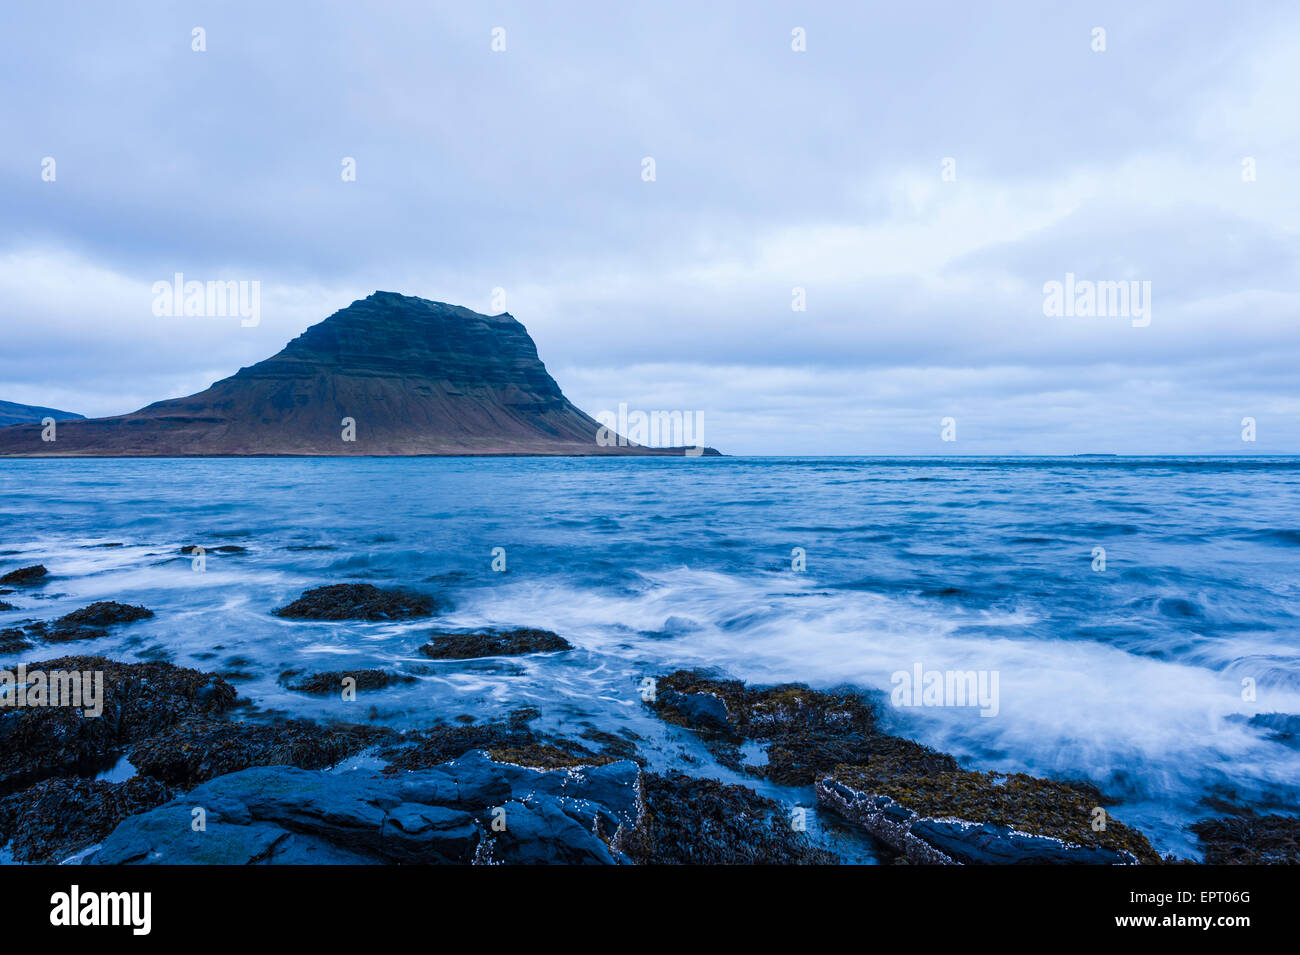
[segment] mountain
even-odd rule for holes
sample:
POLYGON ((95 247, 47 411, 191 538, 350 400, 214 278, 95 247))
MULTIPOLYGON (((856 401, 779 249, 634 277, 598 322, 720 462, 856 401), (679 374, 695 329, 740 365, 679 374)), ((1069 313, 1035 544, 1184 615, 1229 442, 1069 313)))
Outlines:
POLYGON ((25 405, 13 402, 0 400, 0 427, 18 424, 37 423, 48 417, 60 421, 85 418, 79 414, 45 407, 25 405))
POLYGON ((278 353, 192 396, 161 401, 127 415, 59 423, 54 442, 42 442, 40 426, 25 425, 0 429, 0 455, 117 456, 268 455, 513 455, 684 454, 684 448, 647 448, 634 445, 601 446, 597 441, 598 423, 569 402, 545 368, 525 327, 507 313, 488 317, 465 308, 389 292, 376 292, 307 329, 278 353), (348 418, 355 440, 345 440, 348 418))

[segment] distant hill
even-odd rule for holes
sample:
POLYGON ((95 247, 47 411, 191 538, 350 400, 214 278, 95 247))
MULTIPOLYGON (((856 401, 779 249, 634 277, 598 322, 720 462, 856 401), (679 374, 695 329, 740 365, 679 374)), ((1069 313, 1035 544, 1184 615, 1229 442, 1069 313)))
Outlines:
POLYGON ((55 442, 42 442, 39 425, 0 428, 0 455, 87 456, 292 455, 515 455, 682 454, 686 450, 598 444, 598 423, 569 402, 545 368, 525 327, 507 313, 488 317, 465 308, 389 292, 376 292, 307 329, 276 355, 220 381, 196 395, 158 402, 126 415, 60 423, 55 442), (344 440, 346 418, 352 423, 353 441, 344 440))
POLYGON ((45 407, 25 405, 13 402, 0 400, 0 427, 21 424, 38 423, 48 417, 59 421, 79 419, 84 419, 84 415, 45 407))

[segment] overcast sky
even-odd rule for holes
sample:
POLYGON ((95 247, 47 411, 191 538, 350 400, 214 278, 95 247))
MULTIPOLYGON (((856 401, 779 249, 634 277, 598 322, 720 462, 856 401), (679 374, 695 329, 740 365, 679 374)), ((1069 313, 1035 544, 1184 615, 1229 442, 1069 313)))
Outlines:
POLYGON ((1293 3, 668 3, 68 3, 55 0, 0 9, 0 56, 7 77, 0 105, 0 399, 110 415, 197 390, 275 352, 306 327, 379 288, 491 311, 498 286, 568 396, 589 413, 616 408, 699 411, 707 443, 733 453, 1300 451, 1300 7, 1293 3), (188 279, 259 280, 262 320, 155 317, 151 287, 179 271, 188 279), (1044 283, 1076 280, 1150 282, 1150 324, 1136 327, 1128 316, 1045 316, 1044 283), (942 418, 956 419, 956 442, 941 442, 942 418), (1240 440, 1246 416, 1257 420, 1257 443, 1240 440), (344 157, 356 159, 356 181, 340 176, 344 157), (793 288, 806 289, 806 311, 793 310, 793 288), (193 28, 202 27, 207 50, 194 51, 193 28))

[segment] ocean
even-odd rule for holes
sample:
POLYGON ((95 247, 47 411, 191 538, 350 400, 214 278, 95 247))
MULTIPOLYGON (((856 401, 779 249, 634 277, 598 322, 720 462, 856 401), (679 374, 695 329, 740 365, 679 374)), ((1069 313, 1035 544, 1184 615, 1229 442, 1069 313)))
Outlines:
MULTIPOLYGON (((642 680, 683 667, 707 667, 746 681, 856 687, 877 699, 886 728, 953 754, 967 767, 1091 781, 1115 801, 1108 811, 1145 832, 1159 851, 1199 858, 1187 823, 1216 814, 1206 798, 1245 802, 1262 811, 1294 812, 1300 799, 1300 745, 1283 718, 1250 721, 1259 714, 1300 715, 1300 457, 1000 458, 722 458, 409 458, 0 460, 0 573, 37 562, 50 568, 47 584, 3 596, 19 609, 0 613, 0 628, 27 617, 49 619, 99 599, 142 604, 157 614, 100 639, 0 657, 0 667, 74 652, 156 660, 229 674, 241 694, 269 712, 410 727, 468 714, 482 720, 527 705, 542 711, 539 729, 622 728, 637 733, 650 765, 738 780, 684 731, 660 723, 641 702, 642 680), (424 589, 447 606, 433 621, 317 623, 282 620, 269 613, 311 587, 349 580, 424 589), (575 644, 573 652, 475 661, 431 661, 416 652, 431 630, 482 626, 549 628, 575 644), (345 702, 287 691, 280 674, 365 667, 404 671, 417 679, 345 702), (931 705, 897 688, 919 672, 976 672, 996 694, 996 706, 931 705), (207 547, 205 570, 180 551, 191 544, 207 547)), ((812 793, 759 785, 785 801, 813 805, 812 793)))

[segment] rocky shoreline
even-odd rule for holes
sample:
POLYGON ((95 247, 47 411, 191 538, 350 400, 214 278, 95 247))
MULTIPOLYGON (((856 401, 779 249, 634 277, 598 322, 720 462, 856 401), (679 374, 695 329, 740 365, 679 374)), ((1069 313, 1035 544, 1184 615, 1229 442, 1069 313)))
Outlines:
MULTIPOLYGON (((147 608, 105 600, 46 623, 26 620, 0 629, 0 644, 31 657, 26 671, 103 673, 102 714, 93 717, 72 706, 0 707, 0 844, 17 863, 332 863, 836 864, 842 857, 809 837, 801 806, 779 802, 749 786, 677 771, 651 771, 634 735, 589 726, 573 736, 536 731, 540 711, 530 707, 403 731, 353 723, 286 719, 255 709, 224 677, 164 662, 124 663, 93 655, 57 656, 42 651, 153 616, 147 608)), ((1160 857, 1142 834, 1110 816, 1104 794, 1087 784, 972 771, 947 754, 881 730, 873 703, 856 692, 816 690, 802 685, 752 686, 708 672, 680 670, 648 679, 635 693, 653 716, 700 741, 724 768, 756 782, 815 794, 819 811, 862 834, 885 861, 919 864, 1157 864, 1181 860, 1160 857)), ((1209 863, 1300 862, 1300 826, 1295 818, 1234 810, 1193 825, 1209 863)), ((311 590, 277 613, 299 619, 403 619, 434 614, 436 603, 421 594, 363 584, 336 584, 311 590)), ((431 659, 456 660, 568 651, 571 644, 547 630, 436 632, 421 651, 431 659)), ((406 676, 377 670, 282 674, 281 683, 296 693, 376 695, 406 676)), ((19 587, 38 585, 47 575, 32 571, 9 580, 19 587)))

